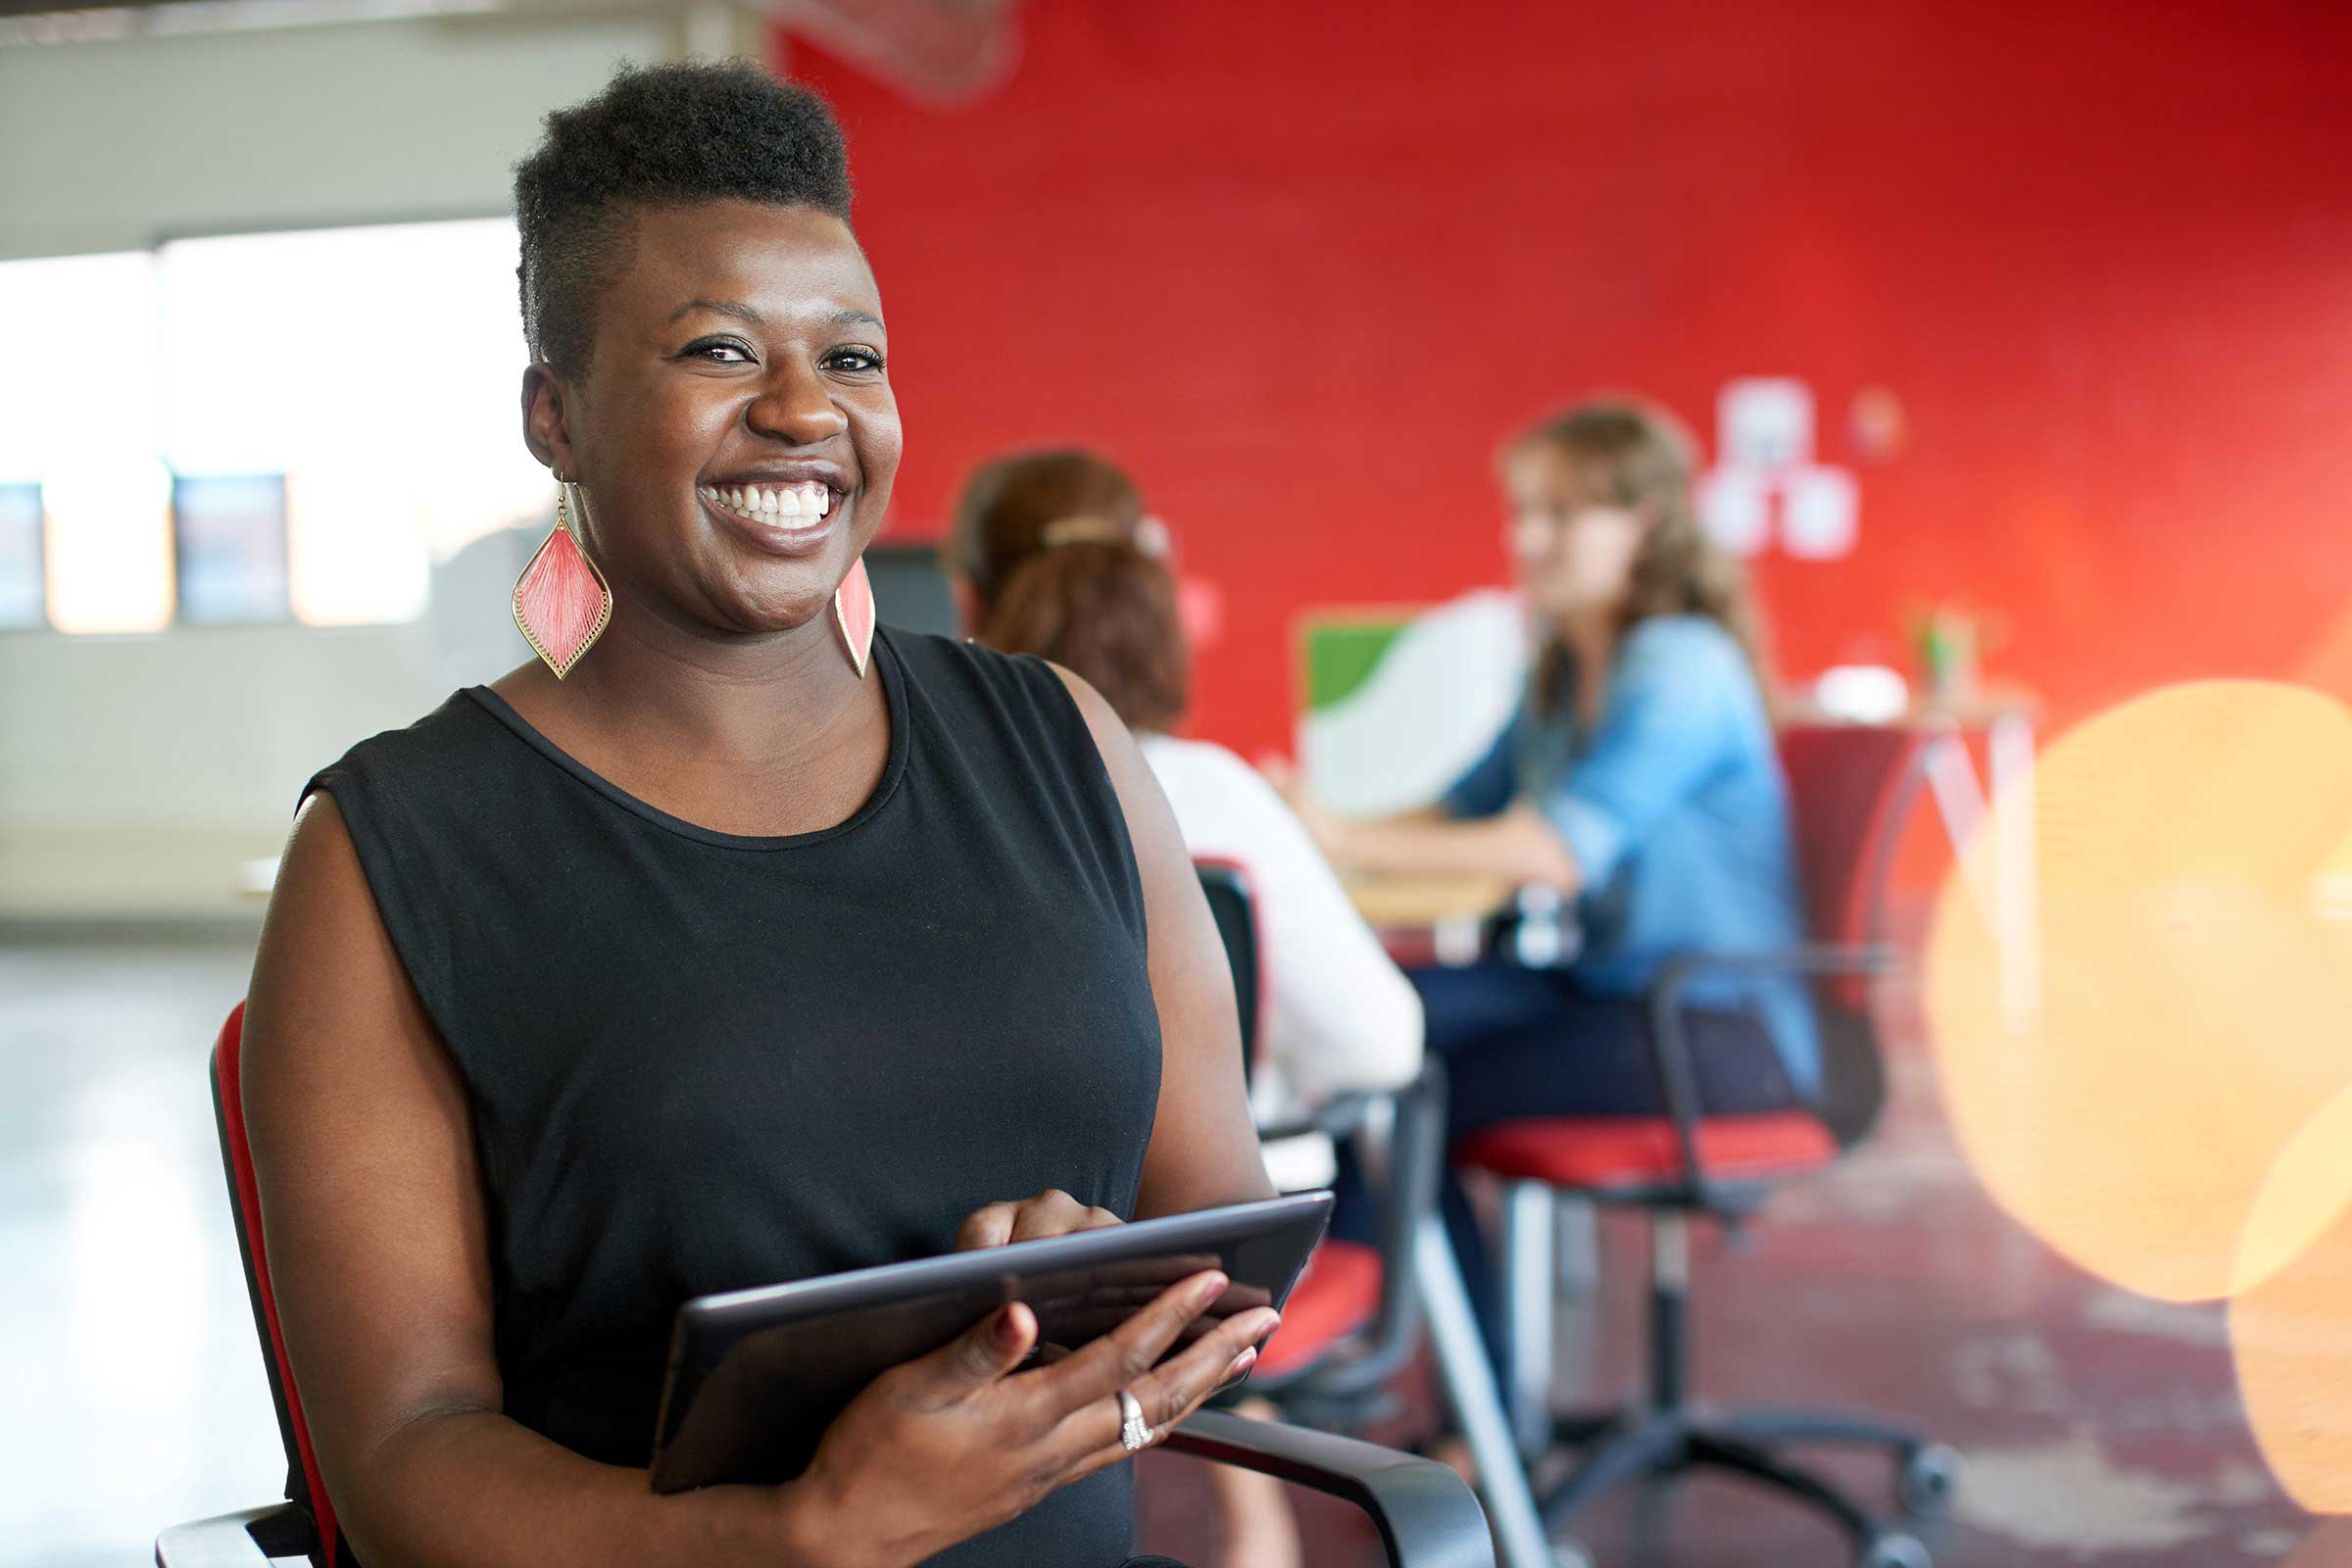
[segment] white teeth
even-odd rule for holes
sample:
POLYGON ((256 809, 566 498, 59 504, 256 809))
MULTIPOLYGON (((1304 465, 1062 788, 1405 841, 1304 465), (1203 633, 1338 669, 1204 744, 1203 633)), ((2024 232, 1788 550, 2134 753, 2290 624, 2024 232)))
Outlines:
POLYGON ((830 514, 833 496, 827 485, 814 482, 786 487, 733 486, 703 486, 697 491, 707 499, 744 514, 761 518, 802 517, 822 518, 830 514))

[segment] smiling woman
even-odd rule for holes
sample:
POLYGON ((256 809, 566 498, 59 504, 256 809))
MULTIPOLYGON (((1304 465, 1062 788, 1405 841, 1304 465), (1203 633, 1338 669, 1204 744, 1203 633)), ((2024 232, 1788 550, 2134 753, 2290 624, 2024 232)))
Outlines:
POLYGON ((1248 1311, 1152 1369, 1222 1278, 1184 1280, 1099 1346, 1019 1378, 1037 1324, 1018 1304, 877 1383, 841 1417, 800 1480, 655 1497, 644 1476, 671 1314, 684 1298, 1263 1196, 1223 952, 1166 806, 1119 720, 1084 683, 1045 663, 874 627, 858 563, 886 510, 902 448, 878 287, 852 228, 841 135, 820 102, 745 67, 625 71, 599 99, 550 117, 546 143, 518 169, 523 311, 534 356, 521 392, 524 442, 564 485, 567 519, 516 592, 519 614, 569 617, 557 652, 350 752, 306 789, 253 979, 241 1074, 284 1336, 329 1494, 350 1545, 371 1562, 1118 1564, 1130 1544, 1126 1396, 1160 1433, 1250 1362, 1273 1315, 1248 1311))

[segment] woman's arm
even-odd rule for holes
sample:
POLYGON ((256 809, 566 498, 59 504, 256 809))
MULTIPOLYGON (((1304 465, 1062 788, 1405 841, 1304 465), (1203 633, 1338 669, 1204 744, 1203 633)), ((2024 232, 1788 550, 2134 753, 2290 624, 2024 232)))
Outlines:
POLYGON ((481 1564, 612 1568, 903 1568, 1014 1517, 1054 1489, 1126 1457, 1113 1392, 1128 1388, 1162 1431, 1241 1371, 1275 1320, 1271 1311, 1241 1312, 1163 1364, 1160 1356, 1227 1281, 1214 1272, 1180 1282, 1113 1332, 1054 1365, 1013 1376, 1037 1342, 1035 1315, 1019 1304, 998 1311, 935 1353, 884 1374, 831 1425, 807 1475, 781 1487, 719 1487, 657 1496, 644 1471, 588 1461, 505 1417, 494 1347, 489 1227, 464 1086, 388 938, 333 801, 316 796, 299 816, 270 907, 248 1007, 242 1078, 279 1320, 327 1490, 347 1534, 369 1568, 481 1564))
POLYGON ((1573 898, 1585 880, 1569 846, 1531 806, 1513 803, 1516 760, 1528 715, 1523 706, 1480 758, 1431 806, 1368 821, 1349 821, 1334 815, 1314 798, 1289 764, 1266 764, 1262 770, 1326 856, 1344 869, 1380 873, 1475 877, 1527 885, 1548 885, 1573 898))
MULTIPOLYGON (((1697 794, 1736 749, 1743 723, 1764 724, 1760 700, 1740 646, 1719 625, 1692 617, 1658 617, 1635 627, 1618 651, 1596 731, 1573 766, 1531 798, 1518 799, 1495 814, 1457 821, 1399 820, 1368 823, 1342 822, 1296 791, 1292 802, 1333 859, 1369 871, 1479 874, 1551 886, 1570 896, 1607 877, 1655 825, 1697 794)), ((1501 742, 1446 798, 1451 809, 1474 781, 1491 792, 1501 742)), ((1529 721, 1524 709, 1514 727, 1529 721)))
POLYGON ((1272 1196, 1248 1104, 1230 966, 1186 846, 1162 792, 1123 722, 1086 681, 1056 666, 1094 736, 1125 814, 1143 887, 1149 942, 1150 975, 1160 1023, 1163 1073, 1138 1205, 1138 1217, 1152 1217, 1272 1196))
POLYGON ((1572 898, 1583 888, 1584 876, 1565 840, 1534 806, 1520 802, 1494 815, 1468 820, 1451 820, 1419 815, 1359 823, 1340 820, 1309 801, 1299 814, 1331 859, 1345 867, 1365 872, 1475 876, 1497 879, 1521 885, 1547 885, 1572 898))
POLYGON ((248 1005, 242 1074, 266 1240, 287 1349, 329 1494, 361 1557, 374 1568, 493 1561, 514 1565, 822 1562, 800 1533, 811 1515, 793 1489, 723 1488, 662 1498, 649 1493, 644 1472, 589 1462, 505 1418, 492 1336, 493 1301, 488 1226, 466 1092, 383 928, 346 827, 331 799, 314 795, 297 819, 265 929, 248 1005))

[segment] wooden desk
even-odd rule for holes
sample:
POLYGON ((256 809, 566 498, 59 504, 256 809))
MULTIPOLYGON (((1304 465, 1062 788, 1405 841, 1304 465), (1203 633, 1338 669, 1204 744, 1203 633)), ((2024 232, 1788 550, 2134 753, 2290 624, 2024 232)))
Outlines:
POLYGON ((1493 957, 1547 968, 1572 959, 1581 941, 1574 906, 1542 889, 1520 890, 1506 880, 1486 877, 1349 873, 1342 878, 1351 902, 1377 934, 1393 959, 1402 966, 1462 965, 1493 957), (1489 953, 1489 926, 1499 916, 1518 915, 1505 940, 1489 953))
POLYGON ((1500 879, 1454 875, 1408 875, 1348 872, 1342 880, 1350 901, 1369 925, 1380 931, 1427 930, 1455 920, 1482 921, 1502 909, 1512 897, 1512 885, 1500 879))

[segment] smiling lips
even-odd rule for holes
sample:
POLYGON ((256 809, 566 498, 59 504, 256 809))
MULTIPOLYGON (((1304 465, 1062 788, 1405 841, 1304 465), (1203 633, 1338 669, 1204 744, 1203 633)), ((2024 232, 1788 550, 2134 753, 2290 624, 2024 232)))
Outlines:
POLYGON ((773 524, 789 519, 821 519, 828 514, 833 501, 829 486, 814 481, 784 485, 700 486, 699 493, 707 502, 750 519, 773 524))

